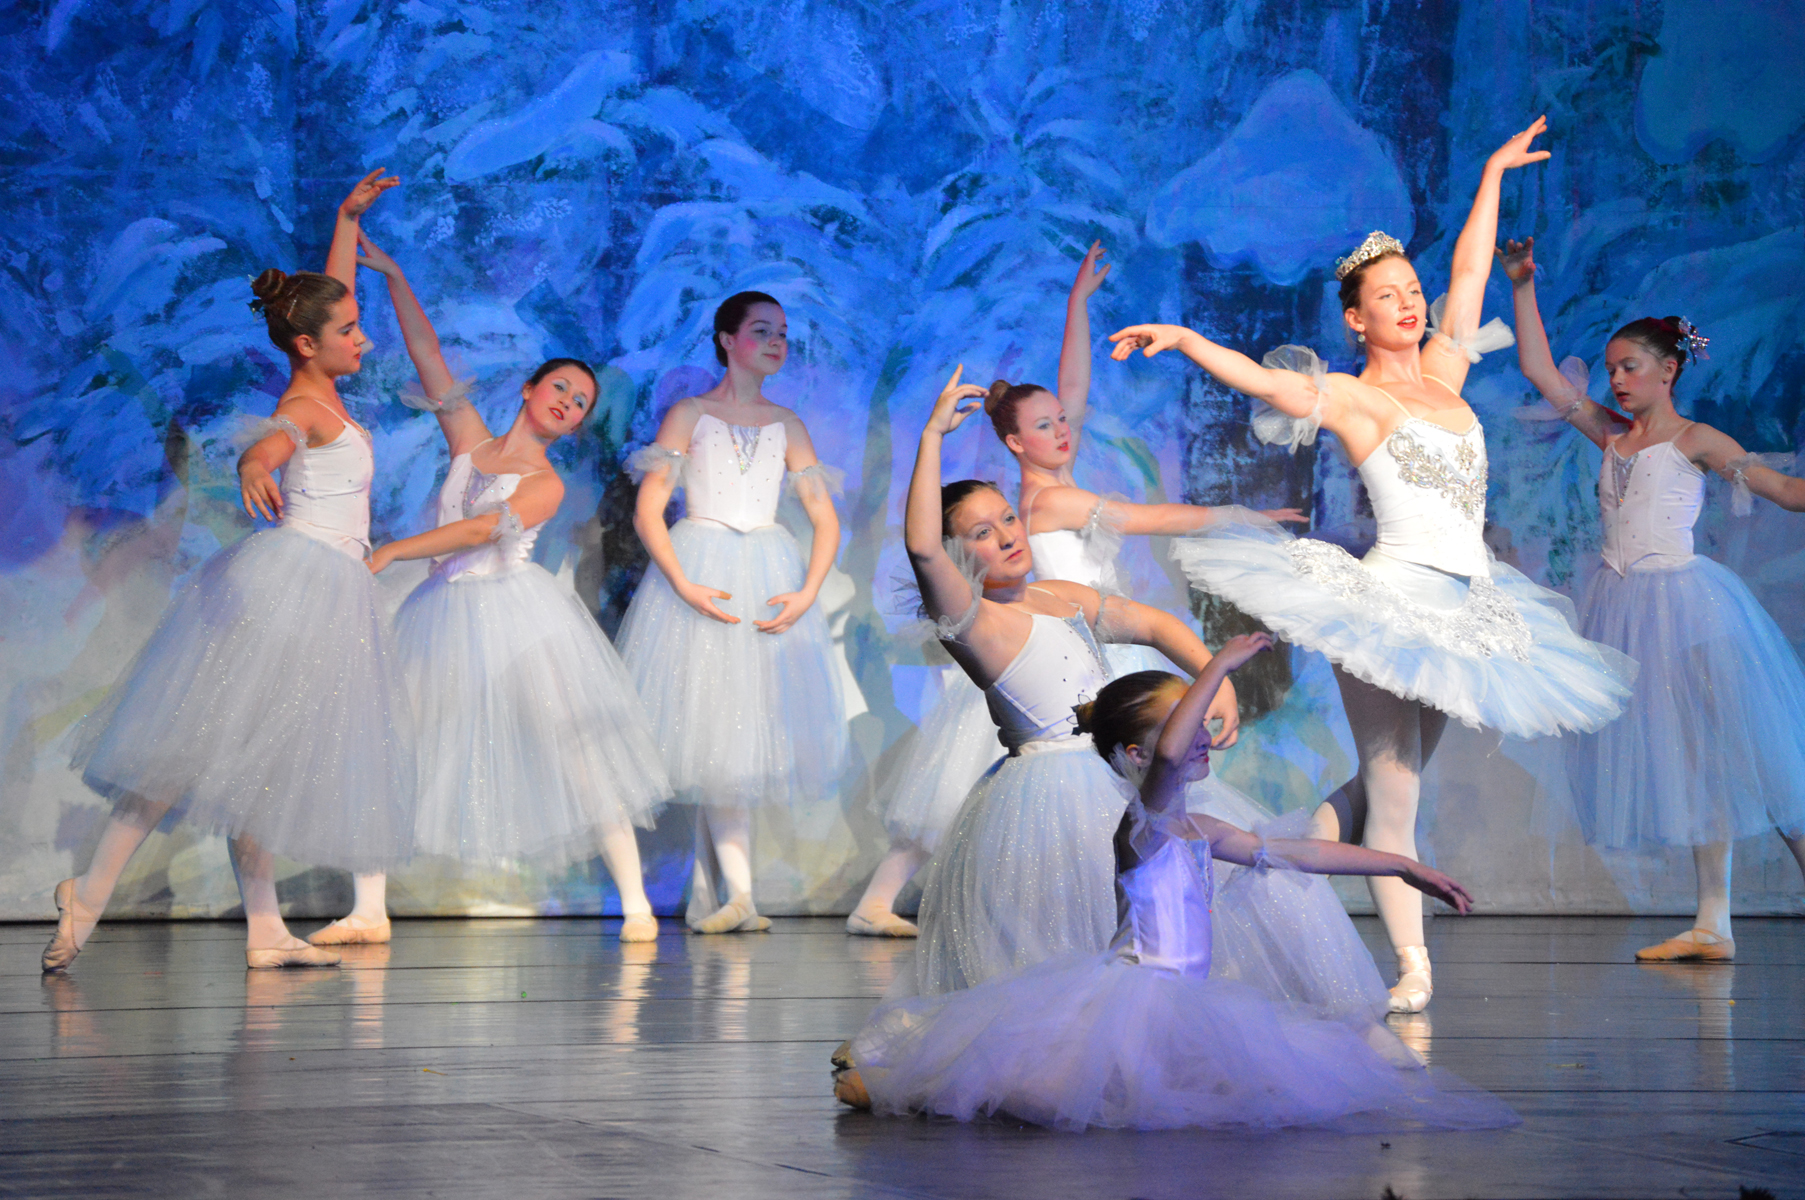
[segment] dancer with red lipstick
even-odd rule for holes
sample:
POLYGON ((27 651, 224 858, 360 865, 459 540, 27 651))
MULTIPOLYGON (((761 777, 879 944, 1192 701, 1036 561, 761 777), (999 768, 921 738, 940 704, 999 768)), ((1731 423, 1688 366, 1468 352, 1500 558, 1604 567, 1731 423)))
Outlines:
MULTIPOLYGON (((1139 325, 1112 334, 1117 359, 1178 349, 1218 380, 1257 399, 1253 428, 1263 440, 1299 445, 1327 427, 1357 465, 1379 524, 1377 544, 1359 561, 1327 542, 1295 539, 1274 525, 1228 524, 1176 544, 1173 556, 1196 585, 1228 599, 1288 641, 1320 651, 1333 663, 1359 756, 1359 789, 1366 803, 1364 845, 1413 857, 1421 772, 1451 717, 1525 737, 1599 728, 1623 711, 1634 666, 1620 654, 1576 635, 1557 596, 1492 558, 1484 542, 1486 454, 1482 428, 1459 391, 1482 350, 1510 343, 1500 323, 1479 327, 1484 287, 1492 260, 1503 172, 1548 158, 1529 147, 1547 125, 1540 119, 1491 155, 1455 250, 1445 307, 1428 305, 1400 242, 1376 231, 1337 267, 1344 321, 1364 349, 1367 363, 1361 375, 1329 374, 1314 353, 1285 346, 1258 364, 1181 326, 1139 325)), ((1433 992, 1420 894, 1394 880, 1374 880, 1370 889, 1399 961, 1392 1011, 1421 1011, 1433 992)), ((1325 804, 1319 833, 1340 834, 1325 804)))

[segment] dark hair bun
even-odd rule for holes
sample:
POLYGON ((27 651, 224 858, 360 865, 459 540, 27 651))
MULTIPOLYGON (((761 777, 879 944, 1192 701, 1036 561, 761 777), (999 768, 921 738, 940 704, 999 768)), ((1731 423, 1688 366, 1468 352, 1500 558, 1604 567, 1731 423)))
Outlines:
POLYGON ((1007 380, 996 379, 989 386, 984 405, 987 413, 993 412, 1011 386, 1007 380))
POLYGON ((1083 734, 1095 734, 1095 723, 1096 702, 1092 700, 1074 706, 1075 726, 1076 732, 1083 734))
POLYGON ((260 273, 251 283, 251 289, 255 297, 250 306, 254 312, 263 312, 282 292, 289 278, 281 269, 269 268, 260 273))

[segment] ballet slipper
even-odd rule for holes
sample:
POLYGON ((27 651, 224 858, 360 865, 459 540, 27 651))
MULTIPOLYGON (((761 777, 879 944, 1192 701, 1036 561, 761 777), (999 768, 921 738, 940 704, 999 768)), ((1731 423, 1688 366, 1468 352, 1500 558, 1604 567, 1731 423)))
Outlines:
POLYGON ((770 921, 756 912, 750 896, 739 896, 731 899, 714 913, 700 920, 691 923, 690 928, 698 934, 716 934, 730 932, 758 932, 770 929, 770 921))
POLYGON ((337 953, 321 947, 309 945, 296 939, 290 939, 292 945, 258 949, 246 948, 247 967, 251 969, 268 969, 290 967, 322 967, 339 966, 342 957, 337 953))
POLYGON ((1420 1013, 1426 1008, 1432 995, 1432 973, 1426 945, 1398 947, 1397 954, 1400 977, 1397 984, 1391 988, 1388 1009, 1392 1013, 1420 1013))
POLYGON ((626 943, 655 942, 658 936, 658 926, 655 916, 650 913, 633 913, 625 915, 618 936, 619 941, 626 943))
POLYGON ((82 949, 76 942, 74 932, 79 905, 75 898, 76 879, 70 878, 57 884, 52 895, 58 912, 58 925, 41 958, 42 972, 49 973, 65 971, 82 949))
POLYGON ((1635 952, 1635 959, 1640 962, 1700 961, 1712 962, 1731 962, 1734 956, 1734 940, 1727 937, 1722 937, 1702 928, 1694 928, 1674 937, 1635 952))
POLYGON ((850 1055, 851 1042, 847 1040, 839 1044, 829 1058, 833 1067, 834 1096, 837 1100, 855 1109, 868 1110, 872 1107, 871 1098, 850 1055))
POLYGON ((332 922, 308 935, 305 941, 315 946, 353 945, 360 944, 385 944, 391 941, 392 929, 390 920, 385 916, 379 924, 371 924, 353 914, 332 922))
POLYGON ((906 919, 886 910, 872 918, 855 910, 847 919, 847 932, 853 935, 875 937, 914 938, 919 934, 918 926, 906 919))

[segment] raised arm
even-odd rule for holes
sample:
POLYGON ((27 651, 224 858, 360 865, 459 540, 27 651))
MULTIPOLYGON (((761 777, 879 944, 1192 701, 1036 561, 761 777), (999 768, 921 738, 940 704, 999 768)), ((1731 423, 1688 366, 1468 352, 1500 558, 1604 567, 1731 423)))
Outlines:
POLYGON ((1130 326, 1110 335, 1113 360, 1124 361, 1137 349, 1150 358, 1169 349, 1177 349, 1221 383, 1265 403, 1290 417, 1307 418, 1319 414, 1323 425, 1335 431, 1342 415, 1342 406, 1333 390, 1321 395, 1312 378, 1299 372, 1263 367, 1244 355, 1212 342, 1192 330, 1179 326, 1150 324, 1130 326))
POLYGON ((469 401, 456 393, 456 381, 444 359, 438 335, 400 267, 361 230, 356 233, 358 250, 362 251, 356 262, 384 276, 410 358, 415 367, 427 405, 438 419, 453 457, 466 452, 490 437, 490 431, 469 401))
POLYGON ((377 168, 359 181, 337 210, 334 232, 324 272, 354 291, 357 260, 357 236, 362 216, 382 193, 399 184, 398 177, 382 177, 382 168, 377 168))
MULTIPOLYGON (((1168 612, 1116 595, 1103 598, 1098 624, 1107 642, 1130 643, 1152 647, 1195 678, 1201 679, 1216 660, 1200 637, 1184 622, 1168 612)), ((1220 719, 1223 725, 1210 744, 1217 749, 1228 748, 1238 740, 1238 699, 1232 682, 1225 677, 1218 680, 1203 717, 1204 722, 1220 719)))
POLYGON ((1271 645, 1271 635, 1264 633, 1241 635, 1227 642, 1198 675, 1166 719, 1141 786, 1141 802, 1150 814, 1157 814, 1183 811, 1185 787, 1192 781, 1192 764, 1205 754, 1210 741, 1206 723, 1220 689, 1226 684, 1228 673, 1271 645))
POLYGON ((753 622, 761 632, 777 634, 788 630, 816 600, 836 557, 840 540, 840 526, 829 486, 819 477, 819 462, 810 437, 802 421, 792 414, 785 419, 786 442, 786 467, 791 472, 811 472, 798 476, 797 497, 809 518, 813 529, 810 558, 803 586, 796 592, 779 595, 768 599, 767 606, 779 606, 779 613, 771 619, 753 622))
POLYGON ((1551 406, 1570 423, 1602 449, 1608 436, 1624 429, 1628 423, 1580 393, 1555 364, 1538 307, 1535 289, 1534 238, 1529 236, 1521 243, 1510 241, 1496 252, 1513 287, 1513 304, 1520 369, 1551 406))
POLYGON ((1675 439, 1676 448, 1702 469, 1716 472, 1735 483, 1738 475, 1751 494, 1771 501, 1785 510, 1795 512, 1805 511, 1805 479, 1790 476, 1758 462, 1732 437, 1708 425, 1693 424, 1675 439))
POLYGON ((1091 332, 1088 311, 1088 300, 1099 288, 1111 269, 1111 264, 1098 265, 1106 251, 1098 240, 1093 243, 1082 262, 1068 298, 1057 385, 1058 398, 1065 412, 1076 446, 1087 413, 1092 361, 1091 332))
POLYGON ((941 392, 919 442, 917 457, 906 501, 904 543, 928 613, 933 618, 962 616, 972 605, 972 587, 943 544, 941 496, 942 477, 941 466, 942 439, 980 408, 985 388, 961 383, 963 365, 956 369, 941 392))
MULTIPOLYGON (((441 526, 422 534, 383 545, 372 553, 368 564, 371 572, 380 572, 393 562, 438 557, 480 545, 497 537, 503 516, 502 509, 441 526)), ((564 495, 564 485, 555 472, 547 470, 524 477, 505 505, 522 528, 530 528, 551 519, 556 514, 564 495)))

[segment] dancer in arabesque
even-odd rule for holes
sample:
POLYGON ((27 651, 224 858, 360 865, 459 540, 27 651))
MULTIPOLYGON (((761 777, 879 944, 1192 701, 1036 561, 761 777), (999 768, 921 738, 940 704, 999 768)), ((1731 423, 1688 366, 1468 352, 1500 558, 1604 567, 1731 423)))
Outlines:
MULTIPOLYGON (((521 386, 521 406, 508 430, 495 438, 445 363, 436 332, 398 264, 360 232, 361 264, 384 275, 420 386, 402 401, 436 415, 452 460, 439 496, 437 528, 375 549, 369 564, 374 574, 396 561, 434 558, 431 575, 408 596, 397 615, 395 643, 417 718, 419 799, 415 822, 415 852, 495 868, 526 861, 547 869, 601 855, 615 882, 622 905, 621 941, 653 941, 658 929, 643 883, 634 825, 647 827, 671 793, 642 705, 620 659, 583 603, 531 557, 535 541, 564 499, 564 485, 546 454, 559 437, 578 434, 595 407, 596 379, 587 364, 559 357, 541 364, 521 386)), ((383 873, 357 874, 352 912, 308 937, 316 945, 389 941, 391 931, 383 873)))
POLYGON ((58 927, 41 960, 45 971, 66 970, 86 942, 133 853, 171 810, 195 828, 227 834, 245 908, 247 964, 253 968, 336 965, 340 957, 292 936, 279 912, 272 855, 357 871, 382 870, 406 859, 412 839, 414 775, 413 723, 370 571, 366 568, 373 459, 370 435, 345 411, 335 380, 358 371, 365 346, 353 287, 359 219, 382 192, 400 182, 375 170, 339 206, 326 273, 263 271, 251 286, 271 341, 288 356, 291 376, 273 413, 238 463, 246 513, 279 522, 220 551, 199 568, 100 708, 84 721, 73 762, 87 785, 115 804, 85 873, 56 885, 58 927))
POLYGON ((1586 841, 1604 848, 1692 847, 1699 903, 1691 928, 1635 954, 1642 961, 1734 959, 1731 919, 1732 842, 1776 830, 1805 873, 1805 672, 1795 649, 1739 576, 1694 549, 1693 529, 1704 503, 1706 472, 1717 472, 1735 484, 1733 509, 1746 515, 1757 496, 1792 512, 1805 511, 1805 482, 1763 464, 1726 433, 1678 414, 1673 393, 1686 369, 1697 362, 1708 340, 1683 317, 1644 317, 1625 324, 1606 343, 1604 360, 1613 399, 1628 420, 1590 399, 1585 363, 1572 357, 1556 368, 1536 301, 1533 238, 1498 251, 1514 288, 1520 367, 1552 409, 1604 451, 1598 494, 1604 537, 1601 568, 1593 575, 1580 608, 1582 634, 1629 654, 1640 666, 1626 715, 1592 734, 1567 739, 1566 782, 1586 841))
MULTIPOLYGON (((1561 598, 1492 558, 1484 542, 1486 451, 1480 421, 1459 395, 1470 365, 1486 346, 1508 345, 1508 331, 1479 328, 1484 286, 1491 264, 1503 172, 1549 157, 1529 147, 1547 125, 1542 118, 1491 155, 1455 250, 1446 307, 1427 305, 1415 271, 1396 240, 1376 231, 1337 266, 1344 320, 1366 352, 1361 375, 1330 374, 1313 352, 1285 346, 1258 364, 1183 327, 1142 324, 1112 334, 1117 359, 1178 349, 1220 381, 1257 399, 1253 430, 1264 440, 1296 445, 1312 440, 1319 426, 1335 434, 1358 469, 1378 520, 1378 541, 1360 561, 1328 542, 1296 539, 1272 525, 1245 523, 1210 529, 1174 545, 1174 557, 1195 585, 1227 598, 1287 641, 1322 652, 1334 666, 1360 762, 1358 796, 1365 804, 1364 844, 1414 858, 1421 773, 1451 717, 1523 738, 1598 729, 1622 712, 1635 667, 1621 653, 1577 636, 1561 598)), ((1395 880, 1375 877, 1369 885, 1399 962, 1391 1009, 1420 1012, 1431 1000, 1432 978, 1419 892, 1395 880)), ((1336 809, 1324 804, 1319 832, 1337 833, 1336 809)))

